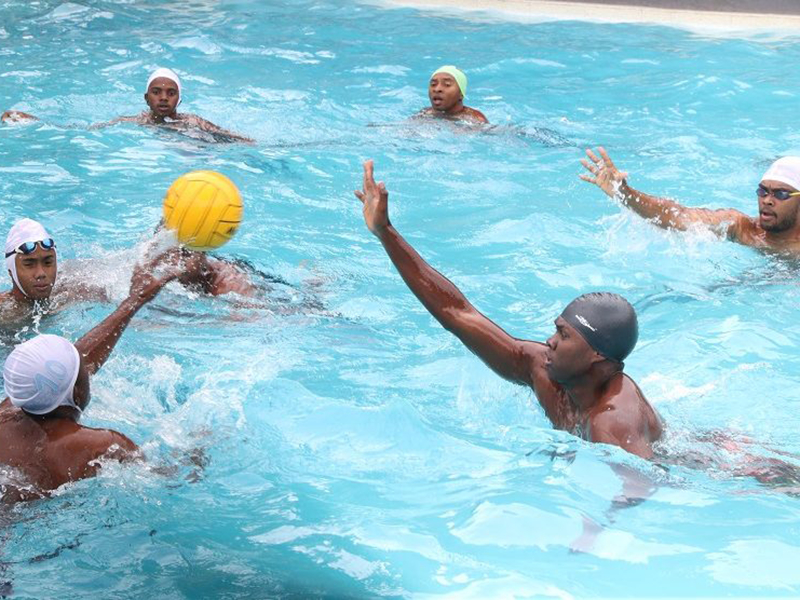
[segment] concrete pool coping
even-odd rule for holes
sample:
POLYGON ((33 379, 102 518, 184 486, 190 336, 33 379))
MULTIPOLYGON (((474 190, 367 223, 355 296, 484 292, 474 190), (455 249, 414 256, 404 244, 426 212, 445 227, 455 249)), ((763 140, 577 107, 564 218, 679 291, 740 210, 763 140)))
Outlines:
POLYGON ((776 30, 795 33, 800 31, 800 1, 794 0, 585 0, 578 1, 566 0, 386 0, 389 4, 420 8, 471 11, 486 11, 515 18, 542 20, 580 20, 616 23, 649 23, 681 27, 744 30, 776 30))

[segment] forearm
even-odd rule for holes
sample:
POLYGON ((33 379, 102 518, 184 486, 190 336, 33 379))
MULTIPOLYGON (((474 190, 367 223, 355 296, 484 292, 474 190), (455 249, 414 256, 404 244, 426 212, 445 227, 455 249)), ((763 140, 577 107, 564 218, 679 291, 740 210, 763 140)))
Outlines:
POLYGON ((626 181, 623 181, 614 197, 620 200, 622 204, 644 218, 650 220, 660 227, 666 228, 685 229, 687 213, 689 209, 672 200, 652 196, 631 188, 626 181))
POLYGON ((430 266, 405 240, 390 223, 381 231, 379 238, 390 259, 409 288, 424 306, 446 329, 451 330, 454 323, 453 317, 460 312, 472 309, 471 305, 466 298, 451 281, 430 266))
POLYGON ((83 357, 86 366, 90 373, 94 373, 106 362, 117 342, 133 317, 144 304, 143 300, 132 297, 129 297, 113 312, 99 324, 83 336, 75 345, 83 357))

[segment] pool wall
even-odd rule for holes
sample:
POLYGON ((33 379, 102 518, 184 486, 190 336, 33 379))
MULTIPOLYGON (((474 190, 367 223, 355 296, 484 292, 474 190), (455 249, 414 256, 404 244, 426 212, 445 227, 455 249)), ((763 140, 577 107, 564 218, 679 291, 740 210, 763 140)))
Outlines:
POLYGON ((750 1, 736 0, 721 1, 649 0, 585 0, 579 3, 566 0, 387 0, 392 4, 424 8, 457 9, 500 12, 517 18, 534 19, 561 19, 612 22, 653 23, 693 28, 702 27, 744 30, 763 29, 792 30, 797 31, 800 26, 800 2, 777 0, 750 1))

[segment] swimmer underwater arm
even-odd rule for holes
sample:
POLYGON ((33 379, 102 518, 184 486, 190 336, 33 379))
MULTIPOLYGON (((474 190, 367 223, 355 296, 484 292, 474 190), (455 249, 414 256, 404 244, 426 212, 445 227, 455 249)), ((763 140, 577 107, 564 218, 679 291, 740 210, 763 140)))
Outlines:
POLYGON ((0 117, 0 121, 5 122, 17 122, 25 120, 39 120, 36 116, 26 113, 22 111, 14 110, 9 110, 4 112, 0 117))
POLYGON ((362 202, 365 221, 369 229, 381 242, 389 257, 405 282, 423 305, 445 329, 457 336, 463 344, 500 376, 513 382, 532 386, 532 362, 543 353, 544 345, 514 338, 474 308, 453 283, 425 262, 422 258, 394 228, 388 218, 388 193, 383 183, 375 184, 373 173, 373 162, 369 160, 364 163, 363 190, 355 192, 356 197, 362 202))
POLYGON ((184 119, 190 124, 194 125, 202 130, 212 134, 221 136, 225 138, 229 141, 233 141, 253 144, 256 141, 250 138, 230 131, 220 127, 213 123, 196 115, 187 115, 184 119))
POLYGON ((90 125, 87 129, 94 130, 109 127, 122 122, 131 122, 141 124, 145 124, 148 122, 146 117, 143 115, 131 116, 121 116, 106 122, 102 122, 90 125))
POLYGON ((83 357, 85 365, 90 375, 94 373, 105 363, 122 334, 138 310, 154 298, 163 287, 170 281, 178 277, 180 273, 178 268, 174 266, 168 270, 166 274, 157 279, 151 273, 152 269, 167 255, 172 255, 175 251, 170 251, 157 258, 148 265, 135 269, 131 282, 130 295, 119 305, 117 309, 75 343, 75 346, 83 357))
POLYGON ((203 293, 213 296, 218 296, 230 293, 236 293, 243 296, 254 296, 258 290, 246 274, 234 265, 224 260, 209 258, 205 253, 181 248, 181 263, 182 271, 178 279, 181 284, 188 287, 194 287, 203 293))
POLYGON ((706 226, 718 234, 733 239, 737 238, 740 230, 749 219, 746 215, 733 209, 723 209, 715 210, 700 208, 686 207, 674 201, 645 194, 630 187, 627 182, 628 174, 618 170, 604 148, 598 147, 600 158, 589 149, 585 150, 589 160, 583 158, 581 162, 589 173, 580 174, 580 178, 599 187, 610 197, 618 200, 625 206, 644 218, 665 229, 686 230, 694 224, 706 226))

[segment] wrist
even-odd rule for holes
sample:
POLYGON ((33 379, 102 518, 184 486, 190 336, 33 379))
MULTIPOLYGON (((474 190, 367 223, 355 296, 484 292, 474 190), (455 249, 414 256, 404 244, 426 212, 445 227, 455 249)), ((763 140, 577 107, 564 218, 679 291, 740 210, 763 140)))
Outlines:
POLYGON ((138 294, 132 294, 122 302, 119 306, 118 310, 135 314, 147 301, 138 294))
POLYGON ((386 224, 377 228, 373 230, 373 234, 382 242, 391 237, 396 232, 390 222, 387 222, 386 224))

